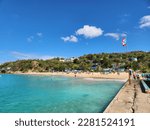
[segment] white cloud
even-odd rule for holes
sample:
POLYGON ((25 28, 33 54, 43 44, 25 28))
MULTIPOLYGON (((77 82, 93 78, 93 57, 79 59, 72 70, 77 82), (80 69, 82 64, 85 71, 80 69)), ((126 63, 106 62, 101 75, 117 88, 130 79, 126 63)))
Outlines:
POLYGON ((82 35, 86 38, 94 38, 102 35, 103 34, 103 30, 100 28, 95 27, 95 26, 84 25, 84 27, 79 29, 76 31, 76 35, 82 35))
POLYGON ((43 35, 43 33, 39 32, 38 32, 35 34, 39 37, 42 37, 43 35))
POLYGON ((46 55, 39 55, 31 54, 23 53, 15 51, 11 52, 11 55, 17 59, 21 60, 22 59, 44 59, 42 60, 50 59, 54 58, 54 57, 46 55))
POLYGON ((127 34, 126 33, 122 33, 121 35, 120 33, 121 37, 127 37, 127 34))
POLYGON ((34 38, 34 36, 31 36, 27 38, 28 43, 29 42, 32 42, 34 38))
POLYGON ((71 36, 63 37, 60 38, 63 40, 65 41, 63 42, 78 42, 78 38, 72 35, 71 36))
POLYGON ((104 36, 108 36, 113 38, 117 40, 119 40, 121 36, 122 37, 127 37, 127 33, 107 33, 105 34, 104 35, 104 36))
POLYGON ((150 15, 145 15, 147 16, 143 16, 140 20, 140 24, 139 22, 140 26, 138 26, 142 29, 143 28, 150 27, 150 15))
POLYGON ((120 36, 120 34, 116 33, 107 33, 103 36, 108 36, 113 38, 117 40, 119 40, 120 36))

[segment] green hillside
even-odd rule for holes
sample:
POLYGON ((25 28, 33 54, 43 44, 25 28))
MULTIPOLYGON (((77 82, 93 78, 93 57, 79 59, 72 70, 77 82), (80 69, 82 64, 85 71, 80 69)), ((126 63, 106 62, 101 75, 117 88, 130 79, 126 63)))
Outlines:
POLYGON ((0 65, 0 71, 3 73, 14 72, 18 71, 25 72, 31 71, 36 72, 40 72, 59 71, 73 70, 90 71, 94 71, 98 72, 103 71, 104 68, 111 68, 115 71, 116 69, 121 68, 128 69, 126 68, 130 67, 134 70, 139 70, 142 72, 150 72, 150 52, 134 51, 135 52, 121 53, 108 53, 92 54, 88 54, 80 57, 67 59, 61 58, 55 58, 47 60, 41 60, 37 59, 29 60, 20 60, 12 62, 8 62, 0 65))

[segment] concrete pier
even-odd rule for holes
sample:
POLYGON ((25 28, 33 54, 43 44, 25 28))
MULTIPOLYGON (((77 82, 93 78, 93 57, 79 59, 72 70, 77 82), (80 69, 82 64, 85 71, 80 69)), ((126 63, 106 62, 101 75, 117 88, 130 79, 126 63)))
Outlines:
POLYGON ((116 96, 108 106, 105 110, 104 113, 150 113, 150 94, 147 94, 143 92, 140 85, 140 81, 136 80, 132 80, 130 85, 129 82, 126 83, 116 96))

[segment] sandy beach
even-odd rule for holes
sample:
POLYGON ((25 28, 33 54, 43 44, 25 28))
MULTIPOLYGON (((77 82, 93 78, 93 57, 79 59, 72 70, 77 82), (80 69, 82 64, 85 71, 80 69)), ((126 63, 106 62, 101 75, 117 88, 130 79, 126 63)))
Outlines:
POLYGON ((44 75, 49 76, 47 75, 52 76, 66 76, 73 77, 88 78, 101 79, 105 79, 120 80, 127 80, 128 78, 128 73, 124 72, 120 73, 121 74, 113 73, 106 74, 94 72, 93 73, 91 72, 92 73, 87 72, 77 73, 77 74, 70 72, 72 73, 58 72, 29 72, 25 73, 17 72, 14 74, 20 74, 35 75, 44 75))

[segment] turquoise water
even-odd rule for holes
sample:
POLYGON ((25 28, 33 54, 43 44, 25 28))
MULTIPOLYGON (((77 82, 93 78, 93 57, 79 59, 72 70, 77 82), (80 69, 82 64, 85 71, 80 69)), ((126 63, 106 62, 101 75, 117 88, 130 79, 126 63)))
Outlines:
POLYGON ((0 112, 3 113, 26 113, 24 112, 31 113, 36 113, 34 112, 41 113, 81 113, 85 112, 86 113, 92 113, 103 112, 106 107, 123 85, 125 83, 118 81, 94 81, 76 78, 65 77, 59 76, 46 76, 12 75, 6 74, 4 75, 0 75, 0 112))

